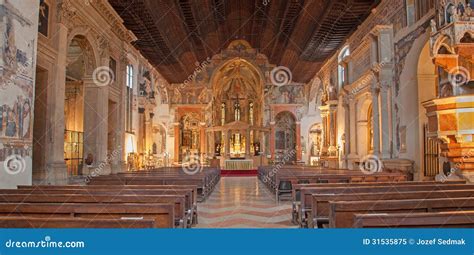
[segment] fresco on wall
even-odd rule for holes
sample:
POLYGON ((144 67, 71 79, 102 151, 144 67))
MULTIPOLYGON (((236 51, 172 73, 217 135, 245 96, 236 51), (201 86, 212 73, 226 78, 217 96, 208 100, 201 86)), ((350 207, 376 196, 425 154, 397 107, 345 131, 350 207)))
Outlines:
POLYGON ((305 99, 305 86, 301 85, 288 85, 284 86, 274 86, 270 89, 269 94, 270 102, 268 103, 275 104, 304 104, 306 100, 305 99))
POLYGON ((32 103, 34 86, 33 82, 34 78, 34 69, 33 61, 35 46, 35 37, 24 35, 29 33, 34 34, 35 27, 32 22, 25 17, 13 6, 6 2, 5 5, 9 10, 4 20, 6 21, 4 35, 6 40, 1 52, 3 63, 3 74, 0 79, 0 138, 19 139, 31 139, 32 135, 30 124, 32 124, 32 103))
POLYGON ((170 100, 172 104, 207 104, 211 98, 211 94, 209 90, 202 86, 195 86, 189 85, 184 87, 180 85, 173 85, 168 88, 168 92, 170 100))
POLYGON ((0 19, 2 23, 0 29, 3 45, 0 46, 0 162, 4 162, 0 166, 0 186, 12 188, 19 184, 31 184, 32 129, 33 119, 33 108, 36 42, 38 25, 38 2, 33 0, 15 1, 3 0, 0 5, 0 19), (30 9, 37 11, 28 12, 27 17, 19 10, 30 9))
POLYGON ((49 6, 44 0, 40 0, 39 13, 38 32, 42 34, 47 37, 48 35, 49 14, 49 6))

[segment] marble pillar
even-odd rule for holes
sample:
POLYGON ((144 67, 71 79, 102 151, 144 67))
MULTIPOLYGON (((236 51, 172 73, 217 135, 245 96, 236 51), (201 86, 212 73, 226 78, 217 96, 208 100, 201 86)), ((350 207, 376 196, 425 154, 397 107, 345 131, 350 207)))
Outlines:
POLYGON ((245 132, 246 136, 246 140, 245 149, 246 156, 248 159, 251 155, 250 154, 250 130, 246 130, 245 132))
POLYGON ((107 156, 108 106, 108 100, 103 100, 108 98, 108 89, 104 86, 99 86, 89 77, 83 79, 85 88, 84 95, 84 154, 86 158, 89 153, 93 154, 94 161, 91 167, 83 166, 83 175, 89 175, 93 171, 99 175, 105 175, 110 174, 110 167, 107 161, 107 156))
POLYGON ((380 153, 380 128, 379 119, 380 121, 379 114, 379 88, 372 88, 371 90, 372 102, 372 118, 373 138, 373 150, 372 154, 378 156, 380 153))
POLYGON ((301 161, 302 159, 302 153, 301 136, 301 124, 300 122, 296 122, 296 161, 301 161))
POLYGON ((57 27, 55 40, 58 46, 55 69, 52 73, 53 75, 53 80, 49 87, 47 100, 48 104, 46 116, 48 120, 46 130, 51 130, 47 134, 47 138, 48 142, 46 146, 48 153, 46 153, 45 157, 47 173, 46 179, 40 182, 57 185, 63 184, 67 184, 68 174, 64 158, 64 141, 65 119, 64 113, 65 101, 66 70, 67 62, 68 36, 68 28, 62 23, 57 23, 56 26, 57 27))
POLYGON ((174 122, 174 154, 173 159, 174 157, 174 163, 179 163, 180 145, 180 125, 177 121, 175 124, 174 122))
POLYGON ((344 122, 345 120, 344 126, 345 142, 345 146, 344 151, 345 149, 344 158, 344 163, 346 167, 349 167, 348 157, 351 153, 351 141, 350 137, 351 127, 350 116, 349 101, 348 103, 346 99, 343 106, 344 108, 344 122))
POLYGON ((205 160, 206 151, 207 135, 206 137, 205 127, 206 123, 205 122, 201 122, 200 125, 200 153, 201 153, 200 157, 201 161, 205 160))
POLYGON ((358 141, 357 132, 357 108, 356 110, 357 104, 357 100, 354 99, 349 102, 349 112, 350 122, 349 120, 350 126, 350 134, 348 138, 346 134, 346 141, 349 140, 350 142, 350 149, 349 158, 353 160, 357 159, 359 158, 358 153, 358 149, 357 145, 358 141))
POLYGON ((270 135, 270 139, 269 143, 270 149, 271 158, 274 159, 275 159, 275 139, 276 131, 275 122, 270 122, 270 130, 271 128, 270 135))
POLYGON ((389 95, 389 88, 388 84, 382 84, 380 89, 381 113, 381 156, 383 159, 387 159, 391 158, 391 134, 392 130, 390 125, 391 111, 389 95))

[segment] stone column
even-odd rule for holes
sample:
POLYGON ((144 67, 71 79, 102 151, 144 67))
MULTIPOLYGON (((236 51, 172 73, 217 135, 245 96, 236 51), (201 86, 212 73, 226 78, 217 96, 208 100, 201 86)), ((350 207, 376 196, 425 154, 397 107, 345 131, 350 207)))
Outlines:
POLYGON ((201 122, 200 125, 200 150, 201 154, 200 157, 202 162, 205 159, 204 156, 206 153, 206 147, 207 139, 206 135, 205 128, 206 123, 205 122, 201 122))
POLYGON ((275 159, 275 137, 276 133, 275 126, 275 122, 270 122, 270 129, 271 127, 270 135, 270 139, 269 143, 270 149, 271 158, 274 159, 275 159))
POLYGON ((180 141, 180 124, 177 122, 175 122, 174 125, 174 161, 175 163, 179 163, 179 159, 180 141))
POLYGON ((350 134, 348 138, 346 134, 346 141, 350 139, 350 152, 349 156, 352 158, 356 158, 358 157, 357 144, 358 141, 357 136, 357 112, 356 110, 357 100, 350 100, 349 103, 349 112, 350 122, 349 120, 350 126, 350 134))
POLYGON ((246 157, 252 156, 250 154, 250 129, 249 129, 247 130, 246 131, 246 144, 245 149, 246 157))
POLYGON ((380 153, 380 135, 379 114, 379 102, 378 98, 379 94, 379 88, 375 88, 377 87, 371 89, 372 101, 372 118, 373 138, 373 154, 375 155, 379 155, 380 153))
POLYGON ((47 104, 48 104, 46 116, 48 121, 46 125, 46 130, 50 130, 47 134, 47 140, 48 142, 46 146, 48 152, 45 155, 47 174, 44 183, 56 185, 66 184, 68 177, 67 168, 64 159, 64 140, 65 120, 64 116, 65 92, 67 58, 68 40, 68 28, 62 23, 56 23, 57 28, 55 33, 56 37, 57 53, 55 65, 55 69, 50 73, 53 75, 53 79, 48 90, 47 104))
POLYGON ((391 128, 390 123, 391 111, 389 95, 389 88, 388 84, 381 84, 380 94, 381 108, 381 142, 381 146, 382 152, 381 150, 381 155, 383 159, 387 159, 391 158, 391 128))
POLYGON ((334 148, 337 145, 336 140, 336 118, 335 114, 336 109, 331 107, 330 109, 329 116, 329 124, 330 138, 329 136, 330 143, 330 147, 334 148))
POLYGON ((228 131, 224 131, 225 137, 224 141, 225 143, 225 154, 228 159, 230 156, 230 141, 231 135, 229 129, 228 131))
POLYGON ((301 161, 302 157, 302 153, 301 138, 301 124, 300 122, 296 122, 296 161, 301 161))
POLYGON ((343 105, 344 109, 344 128, 345 142, 345 146, 344 151, 345 149, 344 161, 347 168, 349 166, 348 157, 351 153, 351 137, 350 133, 351 131, 350 112, 348 99, 346 98, 343 105))
POLYGON ((120 88, 119 101, 117 107, 117 142, 116 144, 120 152, 118 156, 118 161, 116 166, 112 165, 112 173, 123 172, 127 172, 126 156, 126 134, 125 126, 126 106, 126 83, 125 79, 126 69, 128 62, 126 51, 122 49, 123 52, 120 56, 119 68, 116 74, 117 84, 120 88))
POLYGON ((108 115, 107 117, 108 109, 108 88, 101 86, 99 86, 89 77, 83 79, 84 81, 84 155, 86 156, 91 152, 94 158, 93 168, 83 167, 83 175, 88 175, 93 171, 97 174, 103 175, 110 174, 110 167, 107 162, 107 145, 108 115))

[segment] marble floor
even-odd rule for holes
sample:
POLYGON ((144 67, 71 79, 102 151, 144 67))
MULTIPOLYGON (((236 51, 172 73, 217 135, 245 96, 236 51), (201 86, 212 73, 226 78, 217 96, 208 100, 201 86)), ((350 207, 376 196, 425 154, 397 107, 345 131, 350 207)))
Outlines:
POLYGON ((222 177, 218 185, 208 199, 204 202, 198 204, 199 223, 194 227, 199 228, 292 228, 296 227, 291 222, 291 201, 281 201, 277 203, 274 195, 255 177, 222 177))

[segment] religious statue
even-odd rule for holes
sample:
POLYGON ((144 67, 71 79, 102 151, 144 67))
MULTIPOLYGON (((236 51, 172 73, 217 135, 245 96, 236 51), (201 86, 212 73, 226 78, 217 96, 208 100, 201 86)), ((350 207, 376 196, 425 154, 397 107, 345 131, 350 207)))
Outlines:
POLYGON ((467 6, 465 13, 468 18, 474 15, 473 14, 473 13, 470 3, 468 3, 467 6))
POLYGON ((437 28, 436 23, 434 19, 431 19, 430 24, 431 28, 431 32, 434 33, 438 32, 437 31, 437 28))
POLYGON ((328 94, 329 100, 337 100, 337 91, 334 85, 332 84, 331 83, 328 87, 328 94))
POLYGON ((457 10, 456 8, 457 14, 461 17, 463 17, 465 12, 465 8, 464 3, 460 2, 459 2, 457 6, 457 10))
POLYGON ((234 117, 235 121, 240 121, 240 115, 241 113, 240 104, 238 100, 239 99, 237 99, 234 105, 234 117))

